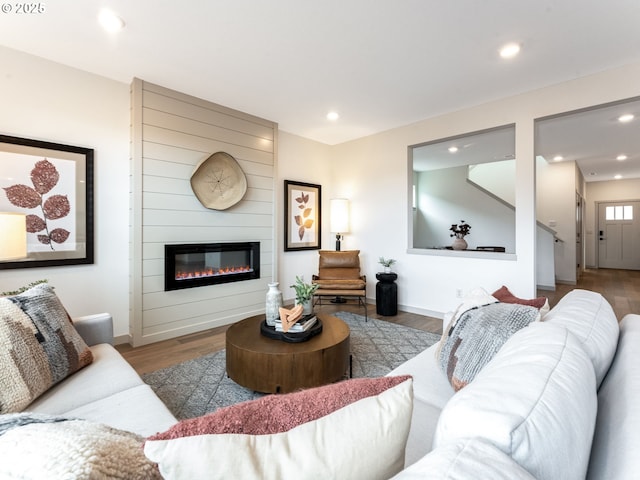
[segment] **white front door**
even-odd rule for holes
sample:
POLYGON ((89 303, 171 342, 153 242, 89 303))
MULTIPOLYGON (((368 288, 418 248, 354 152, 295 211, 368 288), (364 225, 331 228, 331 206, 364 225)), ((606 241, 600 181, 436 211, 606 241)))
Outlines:
POLYGON ((603 268, 610 268, 640 270, 640 201, 632 202, 607 202, 599 203, 598 214, 598 267, 603 268))

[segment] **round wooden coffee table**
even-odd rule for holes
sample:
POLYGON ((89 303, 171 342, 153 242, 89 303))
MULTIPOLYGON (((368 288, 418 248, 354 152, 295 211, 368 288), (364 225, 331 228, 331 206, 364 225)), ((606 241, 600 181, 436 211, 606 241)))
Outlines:
POLYGON ((321 333, 307 341, 298 343, 288 343, 280 340, 267 338, 260 333, 260 324, 265 316, 256 316, 241 321, 229 327, 226 333, 226 367, 228 376, 237 383, 258 392, 271 393, 286 393, 300 389, 318 386, 341 380, 349 369, 350 343, 350 329, 341 319, 328 315, 318 315, 324 327, 321 333))

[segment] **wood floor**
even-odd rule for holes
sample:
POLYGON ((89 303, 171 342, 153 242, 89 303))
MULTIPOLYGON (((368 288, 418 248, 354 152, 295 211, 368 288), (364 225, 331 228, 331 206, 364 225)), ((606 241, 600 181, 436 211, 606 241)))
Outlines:
POLYGON ((552 307, 567 293, 576 288, 591 290, 602 294, 611 305, 619 321, 628 313, 640 313, 640 271, 609 269, 587 269, 581 275, 576 285, 566 285, 558 284, 555 291, 539 290, 539 295, 548 297, 552 307))
MULTIPOLYGON (((116 347, 140 375, 226 348, 225 347, 225 326, 145 346, 134 348, 127 344, 116 347)), ((547 296, 552 307, 567 293, 575 288, 587 289, 601 293, 611 304, 619 320, 628 313, 640 313, 640 271, 600 269, 584 271, 576 285, 557 285, 555 291, 542 290, 537 293, 541 296, 547 296)), ((375 318, 435 333, 442 333, 440 319, 399 311, 397 316, 383 317, 377 315, 375 305, 368 305, 369 318, 375 318)), ((320 312, 331 313, 342 310, 362 314, 364 310, 356 304, 324 304, 316 307, 320 312)))

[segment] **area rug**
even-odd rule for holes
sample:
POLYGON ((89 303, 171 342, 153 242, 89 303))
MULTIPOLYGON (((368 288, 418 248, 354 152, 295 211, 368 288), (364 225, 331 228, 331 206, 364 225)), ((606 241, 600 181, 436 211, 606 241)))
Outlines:
MULTIPOLYGON (((257 398, 264 395, 238 385, 226 376, 225 357, 225 350, 217 352, 141 376, 151 387, 178 419, 193 418, 213 411, 222 407, 257 398)), ((382 376, 435 343, 440 339, 440 335, 376 319, 365 321, 366 317, 348 312, 338 312, 333 314, 349 324, 353 377, 373 377, 382 376)))

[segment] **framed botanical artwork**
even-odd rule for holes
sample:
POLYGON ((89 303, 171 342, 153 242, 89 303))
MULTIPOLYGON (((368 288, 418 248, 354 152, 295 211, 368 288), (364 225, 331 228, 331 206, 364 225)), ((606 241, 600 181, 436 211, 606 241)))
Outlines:
POLYGON ((285 217, 284 221, 285 227, 285 251, 321 249, 321 185, 285 180, 285 217))
POLYGON ((0 135, 0 211, 26 214, 27 246, 27 257, 19 260, 0 261, 0 269, 5 269, 83 264, 91 264, 94 260, 93 217, 93 149, 9 136, 0 135))

